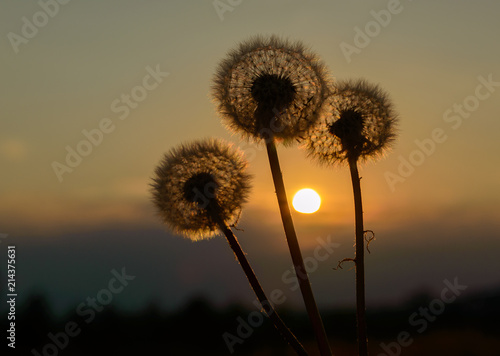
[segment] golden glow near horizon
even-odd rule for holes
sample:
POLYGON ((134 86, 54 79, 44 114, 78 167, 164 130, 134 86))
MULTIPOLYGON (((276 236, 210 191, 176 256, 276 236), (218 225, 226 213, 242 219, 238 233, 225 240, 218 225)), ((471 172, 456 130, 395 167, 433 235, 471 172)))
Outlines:
MULTIPOLYGON (((160 226, 150 204, 148 186, 153 169, 164 153, 178 144, 205 137, 218 137, 235 143, 246 154, 254 188, 243 216, 262 218, 266 224, 279 224, 276 202, 264 147, 240 140, 224 127, 209 94, 215 67, 233 45, 259 33, 278 34, 293 41, 300 40, 319 56, 333 76, 341 80, 362 77, 379 84, 388 92, 400 115, 400 132, 391 152, 383 159, 360 165, 366 219, 378 220, 381 216, 400 226, 451 218, 450 211, 471 223, 485 219, 495 224, 500 220, 492 208, 500 199, 497 178, 500 174, 496 145, 500 121, 490 119, 497 116, 500 75, 497 71, 500 46, 491 46, 498 31, 496 16, 500 10, 500 1, 478 7, 474 2, 462 2, 449 17, 449 5, 410 1, 386 28, 381 25, 380 34, 369 33, 374 20, 370 14, 388 10, 384 5, 371 2, 318 2, 317 7, 299 3, 289 6, 284 15, 281 2, 251 1, 224 13, 224 24, 210 2, 199 6, 190 2, 156 1, 145 7, 140 2, 123 1, 116 7, 107 2, 80 2, 78 12, 64 7, 43 27, 35 25, 45 9, 31 2, 2 2, 2 27, 9 36, 4 43, 0 76, 10 87, 2 93, 2 127, 0 134, 0 197, 0 233, 50 236, 60 232, 101 229, 118 224, 130 226, 160 226), (162 76, 163 82, 144 95, 148 66, 162 76), (487 172, 476 189, 467 189, 481 171, 487 172), (130 31, 130 13, 135 13, 140 31, 130 31), (61 183, 53 169, 55 161, 64 165, 61 183), (452 35, 446 42, 436 34, 448 27, 452 35), (101 131, 108 118, 116 128, 108 133, 101 131), (301 19, 304 30, 297 32, 295 21, 289 19, 301 19), (117 15, 111 26, 108 16, 101 16, 102 12, 117 15), (345 56, 344 46, 357 50, 345 56), (462 25, 467 20, 474 32, 462 25), (44 201, 44 209, 39 209, 38 201, 44 201), (422 14, 429 15, 423 24, 422 14), (83 16, 93 21, 80 21, 83 16), (332 20, 337 28, 332 33, 332 20), (353 22, 360 30, 353 31, 353 22)), ((294 193, 308 184, 321 194, 321 212, 301 217, 318 226, 351 225, 353 204, 349 171, 345 166, 329 167, 312 162, 304 151, 291 146, 279 147, 280 162, 291 204, 294 193)), ((154 86, 150 77, 146 84, 149 89, 154 86)))
POLYGON ((316 212, 320 207, 321 203, 321 199, 318 193, 312 189, 307 188, 299 190, 295 195, 293 199, 292 204, 295 210, 301 213, 310 214, 316 212))

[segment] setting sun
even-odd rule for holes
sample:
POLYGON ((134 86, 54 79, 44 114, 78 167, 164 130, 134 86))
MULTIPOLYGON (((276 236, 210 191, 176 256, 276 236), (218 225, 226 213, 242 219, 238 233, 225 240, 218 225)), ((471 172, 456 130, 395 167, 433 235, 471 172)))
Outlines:
POLYGON ((293 199, 292 204, 295 210, 301 213, 309 214, 316 212, 319 208, 321 204, 321 199, 318 193, 312 189, 306 188, 307 189, 302 189, 298 191, 295 195, 293 199))

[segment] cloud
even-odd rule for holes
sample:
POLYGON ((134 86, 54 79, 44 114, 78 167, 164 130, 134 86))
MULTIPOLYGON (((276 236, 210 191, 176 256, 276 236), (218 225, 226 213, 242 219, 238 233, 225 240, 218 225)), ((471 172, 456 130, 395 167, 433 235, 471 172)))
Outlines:
POLYGON ((93 196, 86 198, 80 195, 72 196, 51 195, 46 193, 19 191, 6 194, 2 197, 2 203, 0 207, 0 224, 4 231, 14 234, 28 234, 32 236, 45 236, 50 235, 55 236, 65 233, 77 231, 86 231, 98 229, 105 229, 119 226, 124 227, 157 226, 159 225, 151 205, 148 200, 140 200, 123 197, 106 198, 93 196))
POLYGON ((121 196, 133 198, 149 198, 149 184, 151 181, 151 179, 147 177, 128 177, 115 181, 112 186, 113 192, 121 196))
POLYGON ((2 193, 2 204, 0 204, 0 225, 6 232, 18 234, 27 234, 31 236, 55 236, 77 231, 86 231, 119 227, 160 227, 160 221, 149 198, 148 185, 148 179, 143 177, 127 177, 114 180, 112 183, 99 186, 91 185, 78 188, 67 192, 63 190, 57 192, 30 190, 11 190, 2 193))

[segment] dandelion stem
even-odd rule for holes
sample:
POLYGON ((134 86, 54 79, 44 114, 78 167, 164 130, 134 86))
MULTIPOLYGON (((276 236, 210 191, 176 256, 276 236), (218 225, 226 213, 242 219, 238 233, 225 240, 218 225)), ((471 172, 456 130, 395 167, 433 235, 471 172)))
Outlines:
POLYGON ((321 356, 332 356, 325 329, 314 298, 310 283, 304 264, 301 252, 297 238, 286 194, 285 188, 274 139, 273 137, 266 140, 266 146, 275 188, 283 224, 291 256, 303 298, 314 332, 321 356))
POLYGON ((365 301, 365 286, 364 263, 364 234, 363 217, 362 200, 360 180, 357 164, 357 157, 350 157, 348 161, 350 169, 353 190, 355 209, 355 259, 354 259, 356 270, 356 309, 357 321, 358 343, 358 348, 359 356, 368 356, 367 343, 366 308, 365 301))
MULTIPOLYGON (((212 217, 217 223, 219 227, 225 235, 230 246, 237 258, 246 275, 249 282, 264 310, 287 343, 293 348, 297 355, 308 356, 308 354, 304 348, 294 335, 285 324, 271 304, 268 300, 258 280, 234 234, 224 221, 220 217, 220 215, 216 213, 212 213, 212 217)), ((219 209, 210 209, 213 211, 217 211, 219 209)))

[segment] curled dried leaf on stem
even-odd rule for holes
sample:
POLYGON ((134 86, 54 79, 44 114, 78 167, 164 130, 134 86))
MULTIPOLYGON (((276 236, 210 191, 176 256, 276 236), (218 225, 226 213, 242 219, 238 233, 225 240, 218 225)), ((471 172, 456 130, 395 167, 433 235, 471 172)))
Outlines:
MULTIPOLYGON (((356 263, 356 259, 354 258, 345 258, 338 262, 338 263, 337 267, 333 268, 333 270, 343 269, 342 266, 343 263, 346 262, 352 262, 356 263)), ((349 269, 350 271, 353 267, 354 268, 354 266, 349 269)))
POLYGON ((366 248, 369 254, 370 253, 372 252, 369 249, 369 245, 374 239, 375 241, 375 235, 374 231, 370 230, 365 230, 364 233, 364 238, 366 242, 367 243, 366 248), (370 236, 367 235, 370 234, 370 236))

